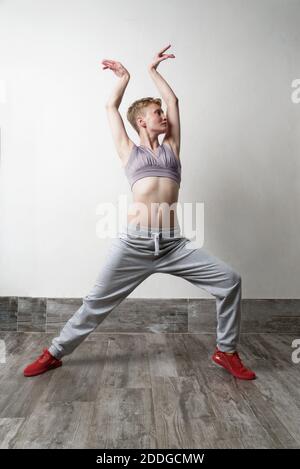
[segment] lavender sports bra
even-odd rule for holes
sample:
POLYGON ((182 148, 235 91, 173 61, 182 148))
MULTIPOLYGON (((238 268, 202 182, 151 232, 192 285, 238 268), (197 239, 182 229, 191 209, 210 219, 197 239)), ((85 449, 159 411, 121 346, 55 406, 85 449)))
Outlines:
POLYGON ((180 187, 181 177, 181 163, 175 155, 170 145, 165 142, 158 147, 156 156, 148 147, 142 145, 138 146, 134 144, 127 163, 124 168, 126 175, 131 186, 131 190, 136 181, 142 178, 152 176, 161 176, 170 178, 176 181, 180 187))

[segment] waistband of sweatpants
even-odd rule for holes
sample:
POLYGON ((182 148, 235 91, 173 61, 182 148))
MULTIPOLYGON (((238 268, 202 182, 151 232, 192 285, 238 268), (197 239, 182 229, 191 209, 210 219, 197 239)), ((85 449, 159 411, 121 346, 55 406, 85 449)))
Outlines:
POLYGON ((179 225, 172 227, 156 227, 154 228, 146 226, 137 226, 134 224, 127 223, 129 224, 123 226, 119 233, 119 234, 124 235, 129 234, 129 235, 152 238, 153 236, 157 237, 158 236, 162 238, 173 238, 182 237, 181 230, 179 225))

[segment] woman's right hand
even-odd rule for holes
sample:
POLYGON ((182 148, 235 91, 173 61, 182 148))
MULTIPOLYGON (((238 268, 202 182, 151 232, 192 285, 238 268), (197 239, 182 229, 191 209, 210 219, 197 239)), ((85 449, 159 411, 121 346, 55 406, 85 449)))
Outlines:
POLYGON ((130 77, 130 75, 127 69, 119 62, 111 60, 108 60, 104 59, 101 63, 104 65, 103 70, 108 69, 112 70, 115 74, 115 75, 119 77, 123 77, 125 76, 130 77))

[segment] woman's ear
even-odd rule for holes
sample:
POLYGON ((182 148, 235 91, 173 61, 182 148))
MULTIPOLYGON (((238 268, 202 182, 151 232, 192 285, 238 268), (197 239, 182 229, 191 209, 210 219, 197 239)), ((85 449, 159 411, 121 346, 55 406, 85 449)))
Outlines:
POLYGON ((144 128, 146 127, 146 123, 142 117, 138 117, 137 119, 137 123, 142 127, 144 128))

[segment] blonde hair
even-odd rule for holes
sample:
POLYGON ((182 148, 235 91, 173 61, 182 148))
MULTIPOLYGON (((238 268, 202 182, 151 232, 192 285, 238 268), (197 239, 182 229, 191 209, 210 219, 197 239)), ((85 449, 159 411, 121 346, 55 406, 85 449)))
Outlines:
POLYGON ((142 116, 140 115, 145 116, 145 108, 151 104, 158 104, 161 108, 162 102, 163 101, 159 98, 147 97, 135 101, 131 104, 127 111, 127 118, 130 123, 139 135, 139 128, 137 124, 137 117, 142 116))

